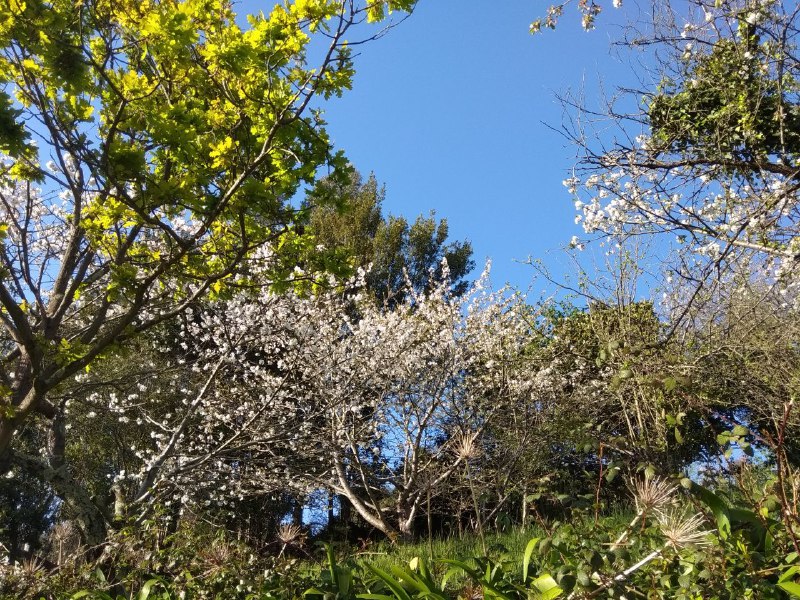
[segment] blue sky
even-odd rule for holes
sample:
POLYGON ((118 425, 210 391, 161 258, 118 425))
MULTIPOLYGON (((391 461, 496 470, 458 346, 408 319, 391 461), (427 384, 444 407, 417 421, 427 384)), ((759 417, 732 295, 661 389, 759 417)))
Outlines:
MULTIPOLYGON (((578 8, 568 5, 557 30, 531 36, 528 24, 545 14, 548 3, 516 0, 488 3, 471 0, 420 0, 413 15, 380 39, 358 47, 354 89, 323 104, 331 138, 364 176, 372 172, 386 187, 385 212, 410 218, 435 210, 437 217, 448 219, 451 239, 472 241, 478 275, 486 259, 492 258, 492 280, 496 287, 507 282, 525 291, 535 277, 533 269, 516 261, 540 258, 558 279, 570 268, 562 250, 574 235, 582 236, 583 230, 574 223, 575 209, 562 181, 570 175, 576 151, 556 130, 573 115, 566 114, 555 95, 582 89, 590 105, 598 100, 601 86, 610 94, 616 85, 632 81, 630 69, 611 48, 620 33, 619 23, 629 22, 636 9, 613 9, 609 1, 591 33, 581 29, 578 8)), ((237 8, 240 15, 270 10, 271 0, 243 0, 237 8)), ((538 281, 532 292, 553 291, 553 286, 538 281)), ((596 262, 596 248, 590 247, 583 262, 596 262)))
POLYGON ((568 8, 558 29, 531 37, 527 25, 544 11, 546 5, 519 0, 491 3, 448 0, 421 0, 415 14, 377 42, 364 45, 357 59, 354 89, 325 107, 331 137, 363 174, 373 172, 387 188, 385 211, 410 217, 432 210, 449 221, 452 239, 471 239, 479 267, 487 257, 493 260, 492 279, 496 285, 507 281, 523 289, 531 283, 532 268, 515 263, 514 259, 541 258, 557 273, 566 263, 559 250, 580 233, 571 199, 561 183, 574 164, 575 149, 547 126, 560 127, 564 115, 555 93, 583 87, 589 99, 596 97, 601 75, 609 89, 626 77, 627 69, 611 51, 611 41, 619 32, 611 23, 622 21, 625 15, 610 8, 598 20, 598 29, 587 33, 580 28, 577 10, 568 8))

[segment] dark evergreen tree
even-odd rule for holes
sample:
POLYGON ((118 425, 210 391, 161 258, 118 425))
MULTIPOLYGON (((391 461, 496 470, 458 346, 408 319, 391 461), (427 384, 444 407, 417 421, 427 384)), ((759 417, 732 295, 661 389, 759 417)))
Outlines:
POLYGON ((367 280, 368 285, 378 301, 391 306, 401 301, 407 275, 415 291, 424 291, 443 278, 442 260, 446 259, 454 294, 463 293, 467 287, 466 277, 475 266, 470 241, 448 241, 449 229, 446 219, 437 220, 433 211, 427 216, 419 215, 412 224, 404 216, 384 215, 382 206, 385 196, 385 189, 372 174, 366 180, 355 170, 345 185, 332 180, 322 180, 308 196, 309 219, 308 225, 317 242, 338 258, 347 258, 353 268, 371 266, 367 280))

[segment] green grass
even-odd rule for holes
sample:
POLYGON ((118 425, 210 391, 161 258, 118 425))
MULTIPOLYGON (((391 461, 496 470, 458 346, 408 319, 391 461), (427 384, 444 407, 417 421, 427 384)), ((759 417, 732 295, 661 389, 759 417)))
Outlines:
MULTIPOLYGON (((470 534, 462 537, 435 538, 429 541, 426 539, 393 545, 388 542, 379 542, 362 551, 354 552, 349 556, 360 564, 368 563, 379 568, 386 568, 390 566, 407 566, 414 557, 426 558, 431 563, 441 558, 464 560, 484 554, 480 538, 476 535, 470 534)), ((524 550, 530 538, 545 536, 544 532, 539 527, 530 527, 524 531, 517 528, 501 533, 489 533, 485 536, 488 555, 493 558, 508 557, 521 563, 524 550)))
MULTIPOLYGON (((357 550, 349 546, 336 544, 337 553, 343 560, 349 558, 360 564, 368 562, 374 566, 381 568, 393 565, 406 565, 415 557, 425 558, 429 561, 444 558, 462 560, 485 555, 480 538, 475 532, 469 532, 462 536, 436 537, 430 540, 424 537, 411 542, 404 542, 393 544, 388 541, 373 542, 365 550, 357 550)), ((549 536, 539 525, 531 525, 524 530, 519 527, 513 527, 504 532, 487 532, 485 536, 488 556, 494 559, 502 558, 521 562, 525 547, 531 538, 549 536)), ((605 525, 618 528, 621 532, 634 516, 630 510, 611 510, 605 511, 601 518, 605 525)), ((593 515, 573 515, 569 522, 578 529, 590 530, 594 525, 593 515)))

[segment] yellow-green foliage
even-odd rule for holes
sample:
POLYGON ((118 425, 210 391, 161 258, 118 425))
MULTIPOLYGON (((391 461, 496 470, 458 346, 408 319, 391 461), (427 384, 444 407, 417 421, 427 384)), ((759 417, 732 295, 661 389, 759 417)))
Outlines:
POLYGON ((98 256, 115 261, 124 250, 130 269, 115 274, 112 295, 131 287, 137 276, 154 269, 194 279, 221 278, 238 256, 256 243, 279 236, 292 215, 285 203, 303 182, 311 182, 321 164, 344 167, 344 158, 334 153, 320 117, 304 117, 312 97, 338 95, 350 87, 354 71, 345 34, 363 13, 375 21, 388 10, 411 8, 409 1, 369 2, 361 6, 329 0, 297 0, 276 4, 269 13, 250 16, 242 28, 228 0, 13 0, 0 6, 0 86, 0 151, 10 157, 3 171, 14 180, 45 180, 35 139, 45 137, 48 157, 68 154, 77 164, 74 185, 92 179, 100 192, 81 199, 73 214, 98 256), (310 48, 316 32, 333 38, 329 53, 311 61, 310 48), (172 222, 188 217, 201 224, 199 231, 181 239, 172 222))

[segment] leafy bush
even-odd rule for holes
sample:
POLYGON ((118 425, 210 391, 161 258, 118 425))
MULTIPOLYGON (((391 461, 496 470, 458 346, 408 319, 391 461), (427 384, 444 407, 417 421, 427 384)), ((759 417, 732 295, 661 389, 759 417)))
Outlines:
POLYGON ((752 476, 748 487, 719 484, 713 489, 684 479, 683 488, 669 480, 647 477, 631 486, 634 492, 632 511, 594 518, 578 511, 567 521, 549 523, 527 536, 519 531, 488 538, 488 554, 478 554, 479 539, 401 546, 377 552, 347 553, 341 559, 331 544, 323 544, 324 561, 284 559, 280 548, 258 552, 239 541, 197 525, 168 534, 155 526, 122 532, 109 543, 99 561, 50 573, 35 561, 9 569, 0 584, 0 597, 62 600, 126 600, 219 599, 263 600, 444 600, 477 597, 500 600, 620 598, 643 594, 650 598, 686 600, 709 599, 777 599, 800 596, 800 557, 781 517, 781 504, 771 497, 774 490, 769 477, 752 476))

